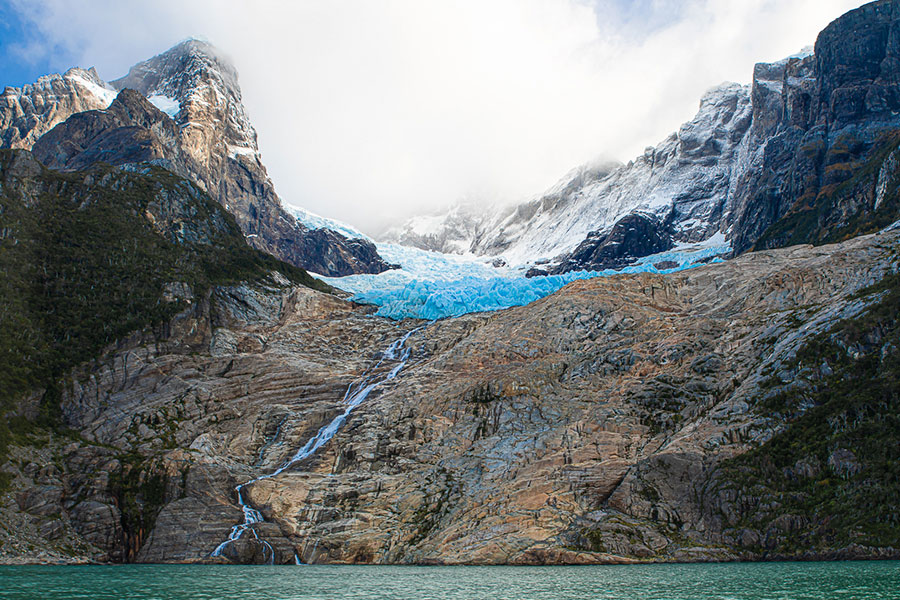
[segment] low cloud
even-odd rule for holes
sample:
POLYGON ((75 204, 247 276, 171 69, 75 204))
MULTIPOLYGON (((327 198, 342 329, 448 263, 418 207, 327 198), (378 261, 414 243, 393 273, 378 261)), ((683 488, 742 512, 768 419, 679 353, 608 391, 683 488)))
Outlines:
POLYGON ((240 72, 245 104, 258 131, 263 158, 283 200, 374 232, 408 215, 434 211, 462 197, 520 199, 541 192, 572 167, 600 156, 627 160, 662 139, 694 114, 703 91, 725 80, 749 83, 754 62, 777 60, 813 43, 819 30, 846 11, 862 4, 859 0, 640 0, 631 3, 624 0, 305 0, 294 2, 224 0, 131 2, 115 0, 13 0, 13 5, 33 27, 33 36, 20 42, 24 55, 57 62, 77 57, 78 66, 95 66, 106 80, 122 76, 130 65, 162 51, 188 36, 203 36, 232 56, 240 72))

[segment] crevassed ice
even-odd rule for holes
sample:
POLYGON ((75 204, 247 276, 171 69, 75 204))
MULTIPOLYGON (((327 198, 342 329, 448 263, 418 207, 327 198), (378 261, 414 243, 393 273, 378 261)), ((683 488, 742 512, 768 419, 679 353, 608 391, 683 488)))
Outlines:
POLYGON ((494 268, 484 257, 448 255, 391 244, 378 244, 378 251, 389 262, 401 264, 402 268, 375 275, 358 275, 336 278, 322 278, 330 284, 353 294, 353 300, 379 306, 377 314, 394 319, 413 318, 432 320, 524 305, 549 295, 575 280, 638 272, 669 273, 684 270, 710 262, 722 262, 721 256, 731 252, 731 248, 721 233, 700 244, 679 246, 669 251, 645 257, 620 271, 608 270, 597 272, 584 271, 530 278, 524 277, 525 267, 508 267, 494 268))

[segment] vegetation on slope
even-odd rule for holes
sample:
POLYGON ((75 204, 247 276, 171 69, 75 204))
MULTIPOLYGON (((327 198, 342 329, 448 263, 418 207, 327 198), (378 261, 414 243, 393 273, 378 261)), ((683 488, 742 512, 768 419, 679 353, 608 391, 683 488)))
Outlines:
POLYGON ((212 286, 264 279, 275 269, 293 282, 324 291, 331 289, 302 270, 249 247, 232 216, 192 184, 160 168, 147 166, 139 172, 127 172, 99 164, 87 172, 61 173, 44 169, 25 151, 0 151, 0 316, 0 412, 11 417, 16 402, 35 389, 43 394, 38 419, 0 419, 0 463, 10 436, 31 426, 56 427, 61 382, 74 366, 98 356, 103 348, 132 332, 161 325, 188 306, 184 300, 164 300, 166 284, 186 284, 198 299, 212 286))
POLYGON ((756 550, 781 554, 796 554, 809 550, 842 548, 854 543, 867 546, 900 548, 900 350, 900 275, 891 275, 861 294, 880 298, 860 317, 840 322, 829 331, 813 338, 800 350, 794 365, 807 385, 799 391, 784 391, 758 408, 790 423, 782 432, 758 448, 726 463, 721 474, 729 494, 745 507, 735 528, 750 528, 764 533, 756 550))
POLYGON ((800 197, 789 211, 765 231, 755 245, 756 250, 804 244, 818 245, 843 241, 861 235, 877 232, 900 219, 900 132, 893 131, 882 135, 871 151, 852 136, 843 135, 829 151, 825 159, 824 185, 815 192, 809 192, 800 197), (881 203, 877 202, 879 178, 884 175, 881 203))

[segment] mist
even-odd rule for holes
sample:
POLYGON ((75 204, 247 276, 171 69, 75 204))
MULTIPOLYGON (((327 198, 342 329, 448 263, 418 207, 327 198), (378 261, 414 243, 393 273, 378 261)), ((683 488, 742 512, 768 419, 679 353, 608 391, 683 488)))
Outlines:
POLYGON ((814 43, 817 33, 839 15, 864 3, 857 0, 637 0, 466 0, 438 2, 423 0, 302 0, 294 2, 223 0, 128 2, 117 0, 12 0, 10 5, 28 26, 28 38, 13 42, 15 54, 21 61, 54 65, 60 72, 71 66, 95 66, 103 79, 118 79, 133 64, 150 57, 193 35, 207 39, 231 57, 239 70, 244 102, 258 133, 263 160, 283 201, 351 224, 373 235, 411 215, 433 213, 461 198, 498 202, 520 201, 543 191, 576 165, 603 157, 626 161, 659 142, 695 113, 704 90, 725 81, 749 83, 754 62, 778 60, 814 43))

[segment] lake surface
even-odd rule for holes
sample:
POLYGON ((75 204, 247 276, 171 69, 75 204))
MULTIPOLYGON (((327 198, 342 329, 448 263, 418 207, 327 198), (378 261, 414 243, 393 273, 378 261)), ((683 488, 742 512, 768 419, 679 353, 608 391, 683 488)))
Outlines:
POLYGON ((900 598, 900 562, 847 562, 843 563, 785 563, 563 567, 375 567, 353 566, 163 566, 152 565, 0 567, 0 599, 137 599, 334 600, 345 599, 532 600, 575 599, 714 600, 871 600, 900 598))

